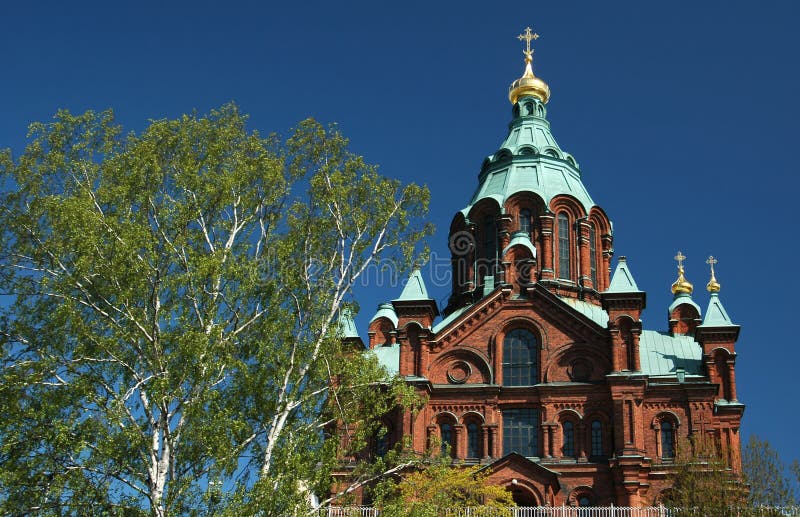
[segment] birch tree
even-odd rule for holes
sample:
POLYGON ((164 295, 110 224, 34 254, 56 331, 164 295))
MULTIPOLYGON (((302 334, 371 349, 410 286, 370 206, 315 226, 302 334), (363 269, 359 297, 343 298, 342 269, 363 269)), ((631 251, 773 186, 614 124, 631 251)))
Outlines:
POLYGON ((192 115, 152 122, 140 135, 122 132, 110 112, 76 115, 60 111, 51 123, 31 125, 28 148, 17 158, 9 151, 0 153, 0 287, 3 297, 0 331, 3 366, 0 381, 0 512, 11 514, 71 515, 91 513, 161 515, 238 510, 278 515, 300 512, 306 493, 324 490, 341 443, 324 433, 332 421, 347 422, 356 430, 348 447, 359 447, 370 418, 397 403, 381 369, 364 354, 341 343, 336 318, 352 304, 351 289, 377 260, 407 265, 428 227, 421 222, 428 200, 426 189, 389 180, 347 149, 348 142, 334 127, 324 128, 312 120, 302 122, 286 142, 250 131, 236 107, 230 104, 205 116, 192 115))

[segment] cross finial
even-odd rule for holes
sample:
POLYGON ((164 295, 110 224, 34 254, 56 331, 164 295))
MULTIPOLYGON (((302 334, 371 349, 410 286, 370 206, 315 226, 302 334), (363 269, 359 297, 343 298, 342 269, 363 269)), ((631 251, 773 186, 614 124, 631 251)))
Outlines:
POLYGON ((532 32, 531 27, 526 27, 525 32, 517 36, 520 41, 526 41, 526 50, 522 52, 526 55, 526 57, 530 58, 533 52, 530 45, 531 41, 539 38, 539 34, 532 32))
POLYGON ((683 270, 683 261, 687 258, 680 252, 682 251, 678 251, 677 255, 673 258, 678 262, 679 269, 683 270))
POLYGON ((706 260, 706 263, 710 265, 712 277, 714 276, 714 265, 719 261, 712 256, 708 256, 710 257, 706 260))

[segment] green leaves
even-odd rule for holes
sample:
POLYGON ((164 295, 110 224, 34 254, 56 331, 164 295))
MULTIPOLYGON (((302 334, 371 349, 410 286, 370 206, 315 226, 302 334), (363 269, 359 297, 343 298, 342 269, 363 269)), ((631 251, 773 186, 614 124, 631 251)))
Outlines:
POLYGON ((366 358, 343 347, 336 330, 339 311, 349 302, 354 282, 372 262, 387 257, 408 265, 419 240, 431 230, 420 221, 427 206, 427 190, 381 177, 371 165, 347 150, 347 141, 336 129, 305 120, 285 144, 247 129, 247 120, 233 104, 205 114, 152 122, 142 134, 124 134, 109 112, 74 115, 61 110, 50 124, 32 124, 29 147, 15 160, 7 150, 0 158, 0 290, 11 298, 0 314, 3 369, 0 380, 0 404, 8 417, 0 426, 0 509, 5 513, 36 511, 46 514, 77 514, 85 503, 114 512, 132 508, 158 515, 226 507, 288 514, 305 506, 309 491, 325 491, 340 444, 326 438, 326 428, 338 421, 367 431, 371 419, 394 406, 396 392, 374 389, 385 374, 366 358))

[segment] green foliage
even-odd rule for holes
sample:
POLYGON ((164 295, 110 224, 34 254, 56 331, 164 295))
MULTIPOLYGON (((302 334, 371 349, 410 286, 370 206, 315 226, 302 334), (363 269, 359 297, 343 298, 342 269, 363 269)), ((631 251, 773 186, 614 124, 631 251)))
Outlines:
POLYGON ((481 470, 480 466, 465 467, 451 466, 450 457, 441 457, 432 460, 428 463, 417 466, 417 470, 404 474, 400 479, 390 478, 383 481, 375 487, 375 506, 381 508, 381 515, 388 517, 436 517, 445 514, 445 510, 455 510, 471 508, 470 515, 485 515, 489 516, 512 515, 510 508, 515 506, 511 493, 500 487, 487 483, 489 473, 481 470))
POLYGON ((325 430, 338 420, 361 429, 346 446, 355 451, 374 427, 371 420, 394 406, 401 384, 389 382, 374 360, 343 345, 338 335, 337 316, 350 304, 351 287, 368 266, 382 259, 406 266, 430 228, 420 222, 428 203, 427 189, 383 178, 373 167, 347 150, 348 141, 333 127, 325 128, 310 119, 301 123, 287 142, 250 131, 235 105, 227 105, 206 115, 154 121, 140 134, 125 134, 109 112, 74 115, 61 110, 50 124, 32 124, 28 148, 16 159, 9 150, 0 152, 0 292, 7 297, 0 318, 3 369, 0 380, 0 463, 0 513, 79 514, 92 507, 99 514, 190 514, 203 510, 289 515, 302 510, 309 492, 325 492, 340 443, 326 439, 325 430))
POLYGON ((761 440, 757 435, 752 435, 743 450, 742 460, 744 476, 749 486, 748 502, 754 506, 784 506, 800 504, 795 488, 800 481, 800 466, 795 459, 790 471, 794 478, 794 485, 788 476, 786 467, 780 458, 776 450, 765 440, 761 440))
POLYGON ((705 516, 710 515, 720 516, 737 515, 743 505, 746 494, 746 488, 731 470, 730 451, 721 449, 713 438, 702 435, 695 435, 678 447, 673 473, 673 487, 662 496, 662 503, 666 506, 681 508, 689 515, 705 516))

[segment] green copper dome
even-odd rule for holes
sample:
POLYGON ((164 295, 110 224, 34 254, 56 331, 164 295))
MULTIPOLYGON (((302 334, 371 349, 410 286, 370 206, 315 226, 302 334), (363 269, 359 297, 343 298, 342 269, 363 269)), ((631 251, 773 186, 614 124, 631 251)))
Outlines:
POLYGON ((568 195, 577 199, 587 213, 595 205, 582 182, 578 165, 572 156, 561 149, 550 131, 550 125, 546 118, 546 110, 543 102, 535 96, 525 96, 514 105, 514 117, 509 126, 509 133, 497 152, 486 158, 479 176, 479 186, 470 203, 462 212, 467 215, 473 206, 483 199, 492 198, 503 208, 506 199, 519 192, 528 191, 537 194, 549 205, 551 199, 559 195, 568 195))

